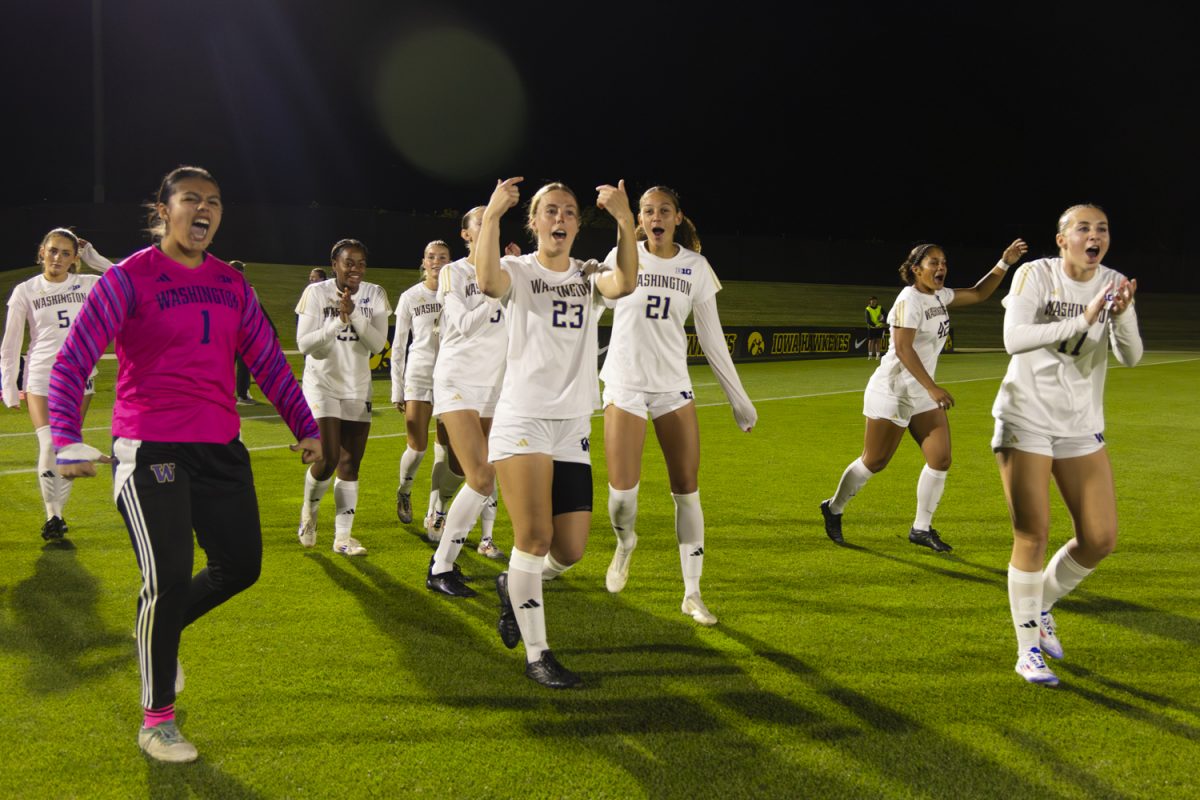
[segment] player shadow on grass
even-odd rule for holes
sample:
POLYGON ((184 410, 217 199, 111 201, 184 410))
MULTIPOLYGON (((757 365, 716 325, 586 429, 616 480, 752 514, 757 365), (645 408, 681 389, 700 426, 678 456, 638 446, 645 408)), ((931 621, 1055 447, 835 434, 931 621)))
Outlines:
MULTIPOLYGON (((1168 734, 1193 742, 1200 742, 1200 726, 1173 719, 1155 711, 1143 708, 1113 695, 1100 692, 1073 681, 1059 685, 1059 691, 1072 693, 1133 720, 1158 728, 1168 734)), ((1143 692, 1127 685, 1100 677, 1086 669, 1065 662, 1054 665, 1056 669, 1081 677, 1087 677, 1111 689, 1117 689, 1142 699, 1156 698, 1149 701, 1161 705, 1179 706, 1176 701, 1143 692)), ((1195 707, 1181 707, 1195 715, 1195 707)))
POLYGON ((206 761, 202 753, 198 761, 188 764, 161 763, 145 757, 147 794, 152 800, 179 798, 221 798, 225 800, 258 800, 267 796, 260 792, 253 790, 206 761))
POLYGON ((913 551, 909 557, 903 557, 855 543, 846 542, 839 546, 843 549, 863 553, 942 576, 972 583, 995 586, 1006 590, 1007 585, 1004 571, 972 563, 952 554, 935 554, 930 551, 916 553, 914 545, 907 545, 913 551), (992 573, 992 577, 964 572, 938 564, 959 564, 992 573))
POLYGON ((1151 634, 1174 640, 1193 647, 1200 646, 1200 621, 1149 606, 1094 594, 1085 589, 1080 589, 1061 599, 1055 607, 1086 615, 1096 615, 1104 622, 1118 624, 1140 634, 1151 634))
POLYGON ((46 545, 37 560, 33 574, 12 589, 9 604, 16 625, 0 632, 0 643, 6 650, 23 653, 29 658, 26 684, 31 692, 42 694, 70 692, 81 683, 101 678, 115 671, 127 668, 133 661, 133 642, 126 633, 108 631, 96 607, 100 593, 100 582, 79 563, 74 545, 68 540, 46 545), (110 651, 98 657, 96 651, 110 651))

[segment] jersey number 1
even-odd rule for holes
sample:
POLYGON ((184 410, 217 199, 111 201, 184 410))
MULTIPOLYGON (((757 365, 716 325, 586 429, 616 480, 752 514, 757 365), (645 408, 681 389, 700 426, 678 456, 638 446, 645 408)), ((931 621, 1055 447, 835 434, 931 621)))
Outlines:
POLYGON ((210 323, 209 312, 206 310, 202 310, 201 313, 203 321, 203 328, 202 337, 199 344, 206 344, 210 343, 210 323))

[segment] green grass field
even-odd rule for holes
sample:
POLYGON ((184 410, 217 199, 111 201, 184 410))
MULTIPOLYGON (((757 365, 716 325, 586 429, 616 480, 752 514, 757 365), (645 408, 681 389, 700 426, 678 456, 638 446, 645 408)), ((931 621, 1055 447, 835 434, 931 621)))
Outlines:
MULTIPOLYGON (((587 682, 582 690, 554 693, 524 679, 522 653, 505 650, 495 633, 496 601, 488 587, 502 566, 465 549, 461 564, 482 595, 462 602, 430 594, 422 583, 432 546, 394 519, 396 465, 403 448, 403 420, 387 404, 387 384, 375 383, 376 416, 363 470, 355 534, 371 551, 362 559, 331 554, 332 507, 325 502, 317 550, 305 552, 295 541, 303 468, 286 447, 291 437, 267 407, 245 408, 243 436, 253 455, 266 545, 261 582, 186 630, 180 654, 189 679, 178 703, 182 728, 202 753, 195 765, 148 764, 134 742, 140 715, 132 620, 140 578, 106 475, 78 483, 67 511, 70 547, 42 546, 33 436, 25 411, 0 413, 0 485, 7 508, 0 548, 0 797, 756 797, 940 797, 1151 798, 1200 796, 1200 683, 1195 652, 1200 643, 1199 551, 1195 472, 1200 433, 1193 394, 1200 383, 1200 353, 1155 351, 1135 370, 1111 369, 1106 408, 1122 525, 1119 550, 1057 609, 1067 660, 1054 664, 1063 686, 1045 690, 1018 679, 1004 573, 1012 536, 990 447, 990 405, 1007 359, 999 353, 944 356, 937 377, 954 395, 955 461, 935 524, 956 550, 941 556, 907 543, 920 456, 910 441, 846 510, 846 548, 826 540, 817 507, 862 446, 861 392, 873 364, 860 359, 746 365, 740 371, 761 419, 752 435, 740 434, 707 367, 694 368, 703 444, 701 487, 707 521, 704 597, 721 624, 703 629, 678 612, 682 591, 665 470, 651 436, 641 486, 638 548, 627 590, 611 596, 602 585, 613 542, 606 518, 601 424, 595 419, 592 436, 597 508, 589 554, 545 593, 550 644, 587 682)), ((114 362, 107 360, 86 426, 89 443, 107 446, 114 362)), ((285 309, 290 275, 254 276, 269 305, 285 309)), ((1070 535, 1064 509, 1054 505, 1052 547, 1070 535)), ((426 463, 413 493, 419 515, 429 482, 426 463)), ((509 550, 512 534, 502 507, 496 541, 509 550)), ((724 316, 755 321, 734 297, 724 316)))

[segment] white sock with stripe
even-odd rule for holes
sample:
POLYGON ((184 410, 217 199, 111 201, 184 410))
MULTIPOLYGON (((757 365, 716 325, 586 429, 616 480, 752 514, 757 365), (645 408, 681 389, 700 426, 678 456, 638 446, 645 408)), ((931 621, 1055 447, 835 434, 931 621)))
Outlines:
POLYGON ((490 495, 482 495, 475 491, 468 485, 463 485, 450 507, 436 553, 432 570, 433 574, 440 574, 451 570, 467 539, 469 533, 478 519, 485 505, 490 499, 490 495))
POLYGON ((358 481, 344 481, 335 478, 333 489, 336 510, 335 515, 335 540, 343 540, 350 537, 354 521, 358 496, 358 481))
POLYGON ((638 493, 640 484, 635 484, 632 488, 625 490, 616 489, 610 484, 608 488, 608 509, 611 525, 618 542, 618 547, 624 552, 628 552, 635 548, 637 543, 637 535, 635 529, 638 510, 638 493))
POLYGON ((1081 581, 1094 572, 1094 568, 1086 568, 1074 560, 1068 549, 1069 545, 1064 545, 1053 556, 1043 573, 1041 611, 1049 611, 1058 600, 1077 587, 1081 581))
POLYGON ((406 446, 399 465, 399 491, 404 494, 410 494, 415 475, 423 460, 426 451, 418 451, 406 446))
POLYGON ((847 504, 869 480, 874 474, 863 463, 861 457, 850 463, 843 473, 834 496, 829 501, 829 510, 835 514, 842 514, 847 504))
POLYGON ((525 646, 527 662, 536 662, 548 647, 544 612, 542 586, 542 571, 545 559, 514 548, 510 559, 508 584, 509 596, 525 646))
POLYGON ((498 511, 498 488, 496 488, 484 506, 480 516, 481 532, 481 541, 488 541, 492 540, 494 527, 498 511))
POLYGON ((926 465, 922 469, 917 486, 917 506, 916 515, 912 527, 918 530, 925 531, 930 530, 933 515, 936 511, 943 494, 947 475, 947 471, 936 470, 926 465))
POLYGON ((1017 569, 1010 564, 1008 568, 1008 589, 1010 604, 1010 610, 1016 634, 1019 653, 1025 653, 1031 648, 1039 645, 1040 633, 1040 616, 1042 601, 1042 572, 1028 572, 1017 569))
POLYGON ((38 452, 37 469, 39 486, 45 507, 46 519, 61 515, 58 500, 57 474, 55 470, 56 460, 52 440, 51 428, 47 425, 36 428, 35 433, 38 443, 38 452))
POLYGON ((322 499, 332 483, 333 478, 319 481, 312 475, 311 469, 306 469, 305 474, 304 500, 302 504, 301 520, 306 521, 317 514, 322 499))
POLYGON ((698 491, 687 494, 672 494, 675 505, 675 527, 680 556, 681 567, 685 588, 685 596, 700 592, 700 580, 703 570, 704 548, 704 519, 698 491))

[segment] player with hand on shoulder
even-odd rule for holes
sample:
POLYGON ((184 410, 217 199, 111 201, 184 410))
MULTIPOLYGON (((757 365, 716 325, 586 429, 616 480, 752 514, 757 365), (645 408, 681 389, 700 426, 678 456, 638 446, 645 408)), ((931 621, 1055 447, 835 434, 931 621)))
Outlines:
POLYGON ((932 526, 932 518, 941 500, 951 459, 951 442, 947 411, 955 405, 953 396, 933 380, 937 361, 950 328, 948 309, 973 305, 987 300, 1000 284, 1008 269, 1020 261, 1029 248, 1020 238, 1007 247, 998 262, 969 289, 946 288, 947 261, 943 249, 933 243, 915 246, 900 267, 900 277, 907 286, 899 293, 887 317, 891 328, 891 346, 872 375, 865 391, 863 413, 866 419, 863 453, 845 469, 834 495, 820 504, 827 536, 837 544, 843 544, 842 517, 845 507, 871 477, 886 467, 907 430, 921 448, 926 462, 917 484, 917 512, 908 536, 911 543, 945 553, 952 549, 932 526))
POLYGON ((306 358, 303 376, 303 391, 321 431, 322 457, 305 471, 304 497, 297 538, 306 549, 316 545, 318 506, 332 481, 336 509, 333 551, 350 557, 366 554, 366 548, 351 535, 357 504, 359 470, 370 432, 372 397, 370 356, 383 350, 387 342, 387 319, 393 313, 383 287, 363 281, 368 257, 366 246, 356 239, 342 239, 332 247, 331 263, 335 278, 307 286, 294 312, 298 315, 297 345, 306 358))
POLYGON ((1004 343, 1012 357, 994 404, 995 432, 992 442, 1012 520, 1014 540, 1008 572, 1010 609, 1018 643, 1017 673, 1031 683, 1055 686, 1059 680, 1045 663, 1045 655, 1061 660, 1063 651, 1051 610, 1056 602, 1082 582, 1117 545, 1117 512, 1112 468, 1104 440, 1103 395, 1110 343, 1119 363, 1132 368, 1144 354, 1133 303, 1138 284, 1102 264, 1111 240, 1106 212, 1092 204, 1069 207, 1059 218, 1056 239, 1060 256, 1032 261, 1017 271, 1005 301, 1004 343), (1074 524, 1074 537, 1061 547, 1043 569, 1049 538, 1049 482, 1054 479, 1074 524))
POLYGON ((638 258, 634 218, 623 184, 598 186, 597 206, 609 213, 618 224, 616 269, 571 258, 571 249, 580 228, 580 208, 575 194, 562 183, 549 183, 534 193, 526 223, 538 246, 530 255, 501 257, 499 221, 506 211, 518 204, 520 177, 499 181, 485 209, 475 253, 478 286, 487 296, 503 300, 508 328, 506 371, 487 447, 513 524, 514 544, 509 570, 496 577, 502 612, 497 627, 505 646, 526 645, 526 676, 549 688, 578 686, 580 678, 560 664, 548 647, 541 576, 549 555, 565 568, 583 557, 590 526, 593 494, 589 446, 592 413, 599 405, 597 323, 605 300, 626 296, 636 288, 638 258))
MULTIPOLYGON (((681 212, 677 195, 667 187, 655 186, 643 193, 639 203, 638 287, 631 295, 608 303, 615 309, 612 335, 600 378, 604 381, 605 451, 609 477, 608 511, 618 544, 605 578, 607 590, 614 593, 624 589, 638 538, 635 529, 647 416, 651 419, 666 463, 675 510, 675 527, 684 585, 682 611, 704 626, 718 622, 702 601, 699 588, 705 550, 704 521, 698 490, 700 452, 698 418, 687 363, 687 339, 683 323, 693 314, 697 335, 715 375, 730 402, 736 424, 748 433, 757 422, 757 413, 741 384, 725 342, 714 296, 722 287, 706 258, 700 255, 700 241, 692 222, 681 212)), ((618 250, 614 248, 605 262, 615 268, 618 250)), ((559 571, 551 553, 546 572, 559 571)))

